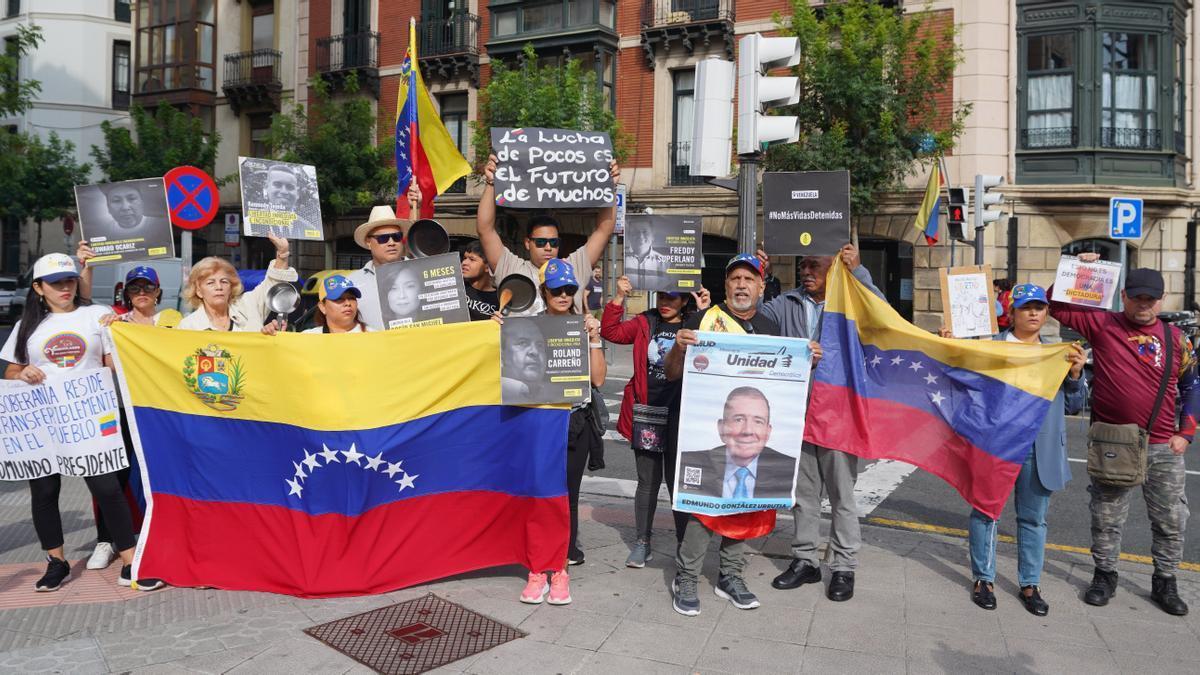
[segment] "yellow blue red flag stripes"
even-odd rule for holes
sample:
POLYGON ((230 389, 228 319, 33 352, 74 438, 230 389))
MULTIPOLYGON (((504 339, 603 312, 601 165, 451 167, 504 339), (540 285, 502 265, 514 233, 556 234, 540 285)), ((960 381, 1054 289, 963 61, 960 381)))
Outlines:
POLYGON ((565 560, 569 529, 565 458, 568 411, 564 408, 521 408, 500 405, 499 329, 492 321, 379 333, 326 335, 193 332, 121 324, 113 329, 119 379, 147 495, 147 514, 133 571, 141 577, 159 577, 174 585, 269 591, 311 597, 378 593, 483 567, 517 563, 534 570, 559 569, 565 560), (394 354, 421 354, 398 365, 394 354))
POLYGON ((412 180, 416 179, 422 192, 421 218, 432 218, 434 214, 433 199, 443 193, 460 178, 470 173, 470 167, 446 129, 422 80, 418 66, 416 24, 414 19, 410 19, 408 48, 401 67, 395 129, 395 161, 398 175, 397 214, 404 218, 408 217, 406 195, 412 180))
POLYGON ((1031 345, 1002 342, 944 339, 920 329, 901 318, 891 306, 868 291, 836 260, 828 281, 821 340, 824 356, 814 371, 805 436, 809 442, 871 459, 894 459, 916 465, 945 479, 974 507, 997 519, 1069 366, 1065 358, 1069 345, 1031 345))
POLYGON ((938 226, 940 203, 940 194, 942 183, 942 175, 940 167, 940 161, 935 161, 933 165, 922 201, 915 222, 915 227, 923 233, 929 246, 938 242, 939 230, 938 226))

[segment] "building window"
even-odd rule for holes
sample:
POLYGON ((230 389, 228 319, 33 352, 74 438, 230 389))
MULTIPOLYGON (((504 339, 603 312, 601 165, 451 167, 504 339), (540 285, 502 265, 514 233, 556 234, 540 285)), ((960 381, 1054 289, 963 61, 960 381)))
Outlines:
MULTIPOLYGON (((441 119, 455 145, 461 154, 466 158, 468 148, 469 136, 468 117, 469 101, 467 93, 444 94, 439 98, 441 119)), ((454 193, 464 193, 466 185, 465 178, 460 178, 446 191, 454 193)))
POLYGON ((270 49, 275 49, 275 17, 273 4, 269 4, 254 6, 251 28, 253 50, 270 49))
POLYGON ((1074 147, 1077 142, 1077 129, 1074 124, 1075 54, 1074 34, 1069 33, 1027 37, 1026 43, 1026 65, 1028 77, 1026 91, 1026 119, 1022 137, 1023 148, 1074 147))
POLYGON ((672 73, 673 81, 673 106, 672 141, 669 148, 670 185, 697 185, 703 183, 703 177, 693 177, 690 173, 690 148, 693 129, 695 69, 679 69, 672 73))
POLYGON ((20 54, 18 42, 16 38, 11 36, 4 38, 4 53, 9 57, 11 65, 9 72, 4 73, 4 77, 6 93, 13 94, 20 81, 20 54))
POLYGON ((131 21, 131 0, 115 0, 114 5, 114 20, 121 22, 130 23, 131 21))
POLYGON ((270 113, 248 115, 250 131, 250 156, 257 158, 267 158, 271 156, 267 141, 270 132, 272 117, 270 113))
POLYGON ((1186 83, 1185 78, 1187 57, 1186 44, 1181 41, 1176 41, 1174 53, 1175 57, 1173 114, 1174 120, 1174 146, 1177 153, 1186 156, 1186 83))
POLYGON ((1101 145, 1109 148, 1155 149, 1161 146, 1157 113, 1157 35, 1113 32, 1104 32, 1102 43, 1102 64, 1103 68, 1101 114, 1101 145))
POLYGON ((19 14, 21 5, 20 0, 7 0, 6 13, 6 18, 15 16, 19 14))
POLYGON ((214 63, 215 57, 215 33, 216 12, 214 0, 159 0, 140 3, 137 19, 137 40, 136 87, 138 94, 183 89, 195 89, 215 91, 214 63))
POLYGON ((114 41, 113 46, 112 75, 112 108, 123 110, 128 109, 130 103, 131 89, 131 60, 130 43, 126 41, 114 41))
POLYGON ((611 29, 615 29, 615 3, 611 0, 556 0, 555 2, 524 5, 517 7, 491 10, 493 17, 493 36, 502 37, 523 33, 551 32, 567 28, 595 25, 600 25, 611 29))

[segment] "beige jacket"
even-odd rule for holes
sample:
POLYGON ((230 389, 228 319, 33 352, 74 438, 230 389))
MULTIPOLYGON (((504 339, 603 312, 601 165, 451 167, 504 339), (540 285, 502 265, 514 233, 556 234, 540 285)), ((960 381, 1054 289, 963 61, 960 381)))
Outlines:
MULTIPOLYGON (((284 270, 277 270, 272 264, 267 270, 265 279, 253 290, 238 297, 231 302, 229 308, 233 331, 259 332, 264 324, 270 312, 267 302, 267 295, 270 288, 276 284, 297 281, 299 276, 292 266, 284 270)), ((180 321, 177 328, 185 330, 215 330, 210 321, 208 315, 201 306, 180 321)))

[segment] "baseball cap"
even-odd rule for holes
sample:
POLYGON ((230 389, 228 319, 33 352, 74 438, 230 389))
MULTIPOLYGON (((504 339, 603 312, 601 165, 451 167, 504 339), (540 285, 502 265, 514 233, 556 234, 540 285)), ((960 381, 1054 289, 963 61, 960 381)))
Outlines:
POLYGON ((1012 308, 1019 308, 1028 303, 1036 301, 1049 305, 1046 294, 1045 289, 1037 285, 1031 284, 1021 284, 1011 288, 1012 308))
POLYGON ((355 298, 361 298, 361 293, 347 277, 339 274, 334 274, 325 278, 318 290, 318 294, 319 300, 337 300, 347 293, 353 294, 355 298))
POLYGON ((43 256, 36 261, 34 265, 32 280, 50 283, 69 278, 80 277, 74 262, 67 254, 57 253, 52 253, 43 256))
POLYGON ((579 284, 572 265, 566 261, 561 259, 551 259, 542 267, 542 282, 547 288, 556 289, 566 286, 574 286, 578 288, 579 284))
POLYGON ((153 267, 145 266, 137 266, 131 270, 127 275, 125 281, 127 285, 138 279, 145 280, 156 286, 160 285, 159 278, 156 271, 153 267))
POLYGON ((736 256, 730 259, 726 266, 726 276, 736 265, 746 265, 750 267, 761 276, 764 276, 761 262, 756 256, 744 253, 736 256))
POLYGON ((1164 292, 1164 281, 1162 276, 1158 271, 1147 268, 1136 268, 1127 273, 1124 289, 1127 296, 1134 297, 1145 295, 1157 299, 1162 299, 1164 292))

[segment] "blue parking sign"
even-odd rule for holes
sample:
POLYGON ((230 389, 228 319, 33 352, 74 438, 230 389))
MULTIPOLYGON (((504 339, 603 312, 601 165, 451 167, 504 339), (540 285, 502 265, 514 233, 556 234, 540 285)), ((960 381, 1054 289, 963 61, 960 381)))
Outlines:
POLYGON ((1142 238, 1143 214, 1143 200, 1139 198, 1124 198, 1112 197, 1110 201, 1109 217, 1110 237, 1114 239, 1138 239, 1142 238))

